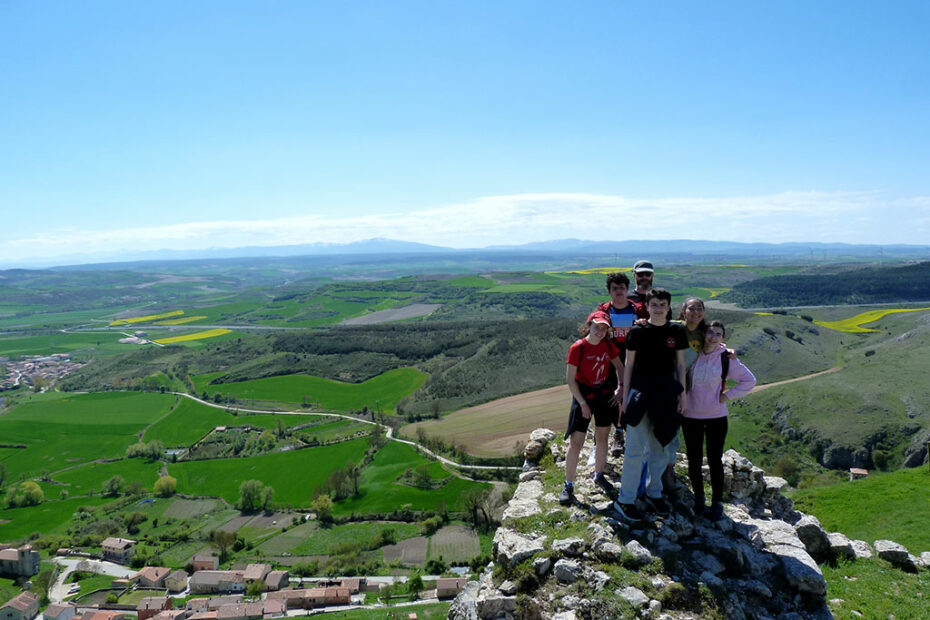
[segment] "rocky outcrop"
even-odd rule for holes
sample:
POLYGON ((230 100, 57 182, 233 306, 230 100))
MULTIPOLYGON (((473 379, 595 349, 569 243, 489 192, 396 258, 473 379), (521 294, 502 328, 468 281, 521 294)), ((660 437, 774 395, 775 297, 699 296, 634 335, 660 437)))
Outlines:
MULTIPOLYGON (((643 522, 631 525, 619 519, 609 498, 589 480, 591 472, 580 466, 575 486, 576 503, 569 507, 559 506, 552 480, 539 463, 552 455, 557 467, 564 462, 565 445, 554 441, 555 433, 536 432, 525 453, 529 457, 503 525, 494 536, 494 561, 456 599, 448 617, 456 620, 513 619, 576 619, 634 617, 666 620, 703 617, 824 619, 832 617, 826 603, 826 584, 818 563, 840 557, 852 559, 871 557, 873 548, 865 541, 853 541, 838 533, 826 531, 816 518, 796 511, 790 499, 781 494, 788 484, 783 479, 770 476, 733 450, 725 454, 725 484, 729 499, 725 518, 714 522, 692 513, 693 497, 685 487, 678 492, 673 512, 665 518, 650 514, 643 522)), ((908 571, 930 566, 930 552, 918 558, 891 541, 875 541, 875 554, 908 571)), ((608 474, 618 486, 621 461, 611 463, 608 474)), ((582 453, 581 464, 593 446, 587 445, 582 453)))

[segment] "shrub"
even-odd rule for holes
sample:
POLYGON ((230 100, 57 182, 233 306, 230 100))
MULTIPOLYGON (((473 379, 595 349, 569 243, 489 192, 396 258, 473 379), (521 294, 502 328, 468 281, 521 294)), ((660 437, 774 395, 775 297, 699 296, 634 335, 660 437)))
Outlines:
POLYGON ((154 492, 162 497, 168 497, 172 495, 176 492, 177 484, 176 478, 167 475, 165 476, 161 476, 156 482, 154 486, 154 492))

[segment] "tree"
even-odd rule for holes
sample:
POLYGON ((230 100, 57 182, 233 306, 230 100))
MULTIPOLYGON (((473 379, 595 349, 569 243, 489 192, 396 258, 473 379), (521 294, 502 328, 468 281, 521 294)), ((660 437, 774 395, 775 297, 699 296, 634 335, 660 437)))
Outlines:
POLYGON ((264 590, 264 582, 260 580, 256 580, 249 585, 246 590, 246 595, 250 597, 260 597, 264 590))
POLYGON ((242 482, 240 486, 240 497, 239 506, 240 510, 248 512, 251 511, 256 511, 264 507, 265 499, 264 486, 262 482, 258 480, 248 480, 242 482))
POLYGON ((222 562, 226 561, 229 549, 236 542, 236 536, 234 532, 230 532, 223 530, 216 530, 212 532, 210 539, 210 544, 218 551, 220 561, 222 562))
POLYGON ((1 488, 5 480, 7 472, 5 464, 1 463, 0 464, 0 486, 1 488))
POLYGON ((311 509, 317 516, 318 520, 324 523, 328 523, 332 521, 332 513, 333 503, 331 498, 326 494, 320 494, 311 502, 311 509))
POLYGON ((466 491, 463 497, 463 503, 466 510, 471 512, 473 525, 476 529, 479 525, 478 518, 478 510, 485 514, 485 525, 489 525, 487 522, 487 514, 484 509, 483 505, 486 493, 485 489, 473 488, 466 491))
POLYGON ((424 589, 424 584, 422 578, 419 573, 415 573, 413 577, 409 578, 406 584, 407 592, 413 595, 416 595, 424 589))
POLYGON ((144 513, 136 511, 137 512, 127 513, 123 515, 123 520, 129 534, 136 534, 139 530, 138 525, 146 521, 147 517, 144 513))
POLYGON ((44 498, 44 494, 42 490, 36 482, 30 480, 26 480, 19 483, 11 489, 7 502, 10 507, 15 507, 36 505, 42 502, 44 498))
POLYGON ((154 486, 154 492, 162 497, 168 497, 172 495, 176 492, 177 484, 176 478, 167 475, 165 476, 161 476, 156 482, 154 486))
POLYGON ((118 496, 125 483, 125 481, 123 477, 119 475, 115 475, 104 482, 102 487, 102 491, 105 495, 114 496, 112 497, 118 496))
POLYGON ((420 489, 429 489, 432 485, 432 480, 429 473, 429 464, 421 464, 414 469, 414 485, 420 489))
POLYGON ((360 464, 352 464, 350 463, 347 468, 347 477, 352 486, 354 495, 359 496, 359 484, 362 468, 360 464))

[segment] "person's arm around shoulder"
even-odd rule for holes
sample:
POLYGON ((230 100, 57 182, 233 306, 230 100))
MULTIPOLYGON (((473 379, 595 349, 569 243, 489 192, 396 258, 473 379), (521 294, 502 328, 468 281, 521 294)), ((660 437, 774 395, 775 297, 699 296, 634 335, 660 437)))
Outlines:
POLYGON ((579 404, 582 413, 582 417, 586 419, 590 419, 592 415, 590 407, 582 394, 576 378, 578 367, 571 364, 567 364, 566 369, 566 380, 569 388, 574 398, 579 404))
POLYGON ((678 349, 676 352, 676 370, 679 382, 682 388, 682 390, 679 396, 679 413, 684 414, 687 410, 688 399, 687 392, 685 388, 687 384, 686 379, 685 354, 684 349, 678 349))
POLYGON ((721 392, 719 400, 722 404, 742 397, 750 393, 757 381, 752 372, 738 360, 732 360, 729 366, 727 379, 736 381, 736 385, 728 390, 724 388, 721 392))

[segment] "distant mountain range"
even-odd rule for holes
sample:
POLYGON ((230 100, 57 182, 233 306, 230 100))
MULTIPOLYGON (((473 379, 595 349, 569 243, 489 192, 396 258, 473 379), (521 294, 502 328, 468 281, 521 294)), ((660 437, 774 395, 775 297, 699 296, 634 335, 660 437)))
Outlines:
POLYGON ((726 241, 680 240, 649 240, 595 241, 575 239, 564 239, 518 245, 489 246, 484 248, 458 249, 383 238, 375 238, 350 243, 316 243, 280 246, 248 246, 232 248, 208 248, 201 250, 159 250, 95 257, 77 255, 50 259, 33 258, 25 260, 14 267, 51 267, 55 265, 107 265, 148 262, 297 257, 360 257, 364 255, 422 256, 431 255, 452 257, 501 256, 579 256, 618 259, 654 258, 663 257, 665 262, 683 262, 736 257, 756 258, 765 261, 781 259, 804 259, 823 260, 901 258, 930 259, 930 245, 869 245, 809 242, 777 243, 745 243, 726 241))

